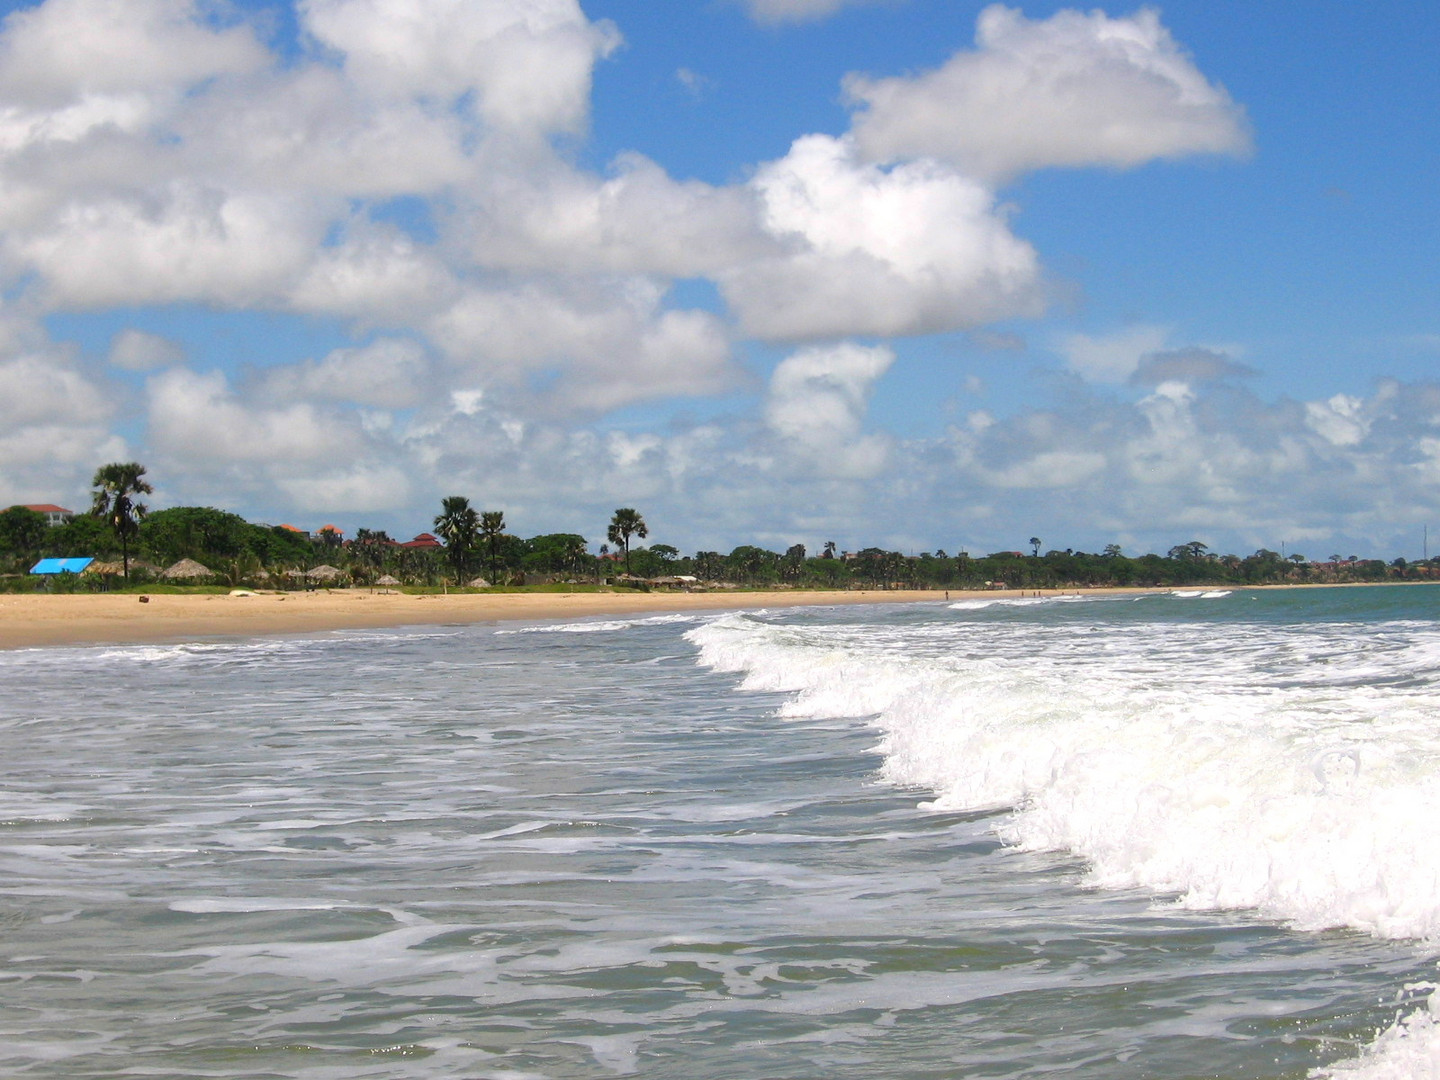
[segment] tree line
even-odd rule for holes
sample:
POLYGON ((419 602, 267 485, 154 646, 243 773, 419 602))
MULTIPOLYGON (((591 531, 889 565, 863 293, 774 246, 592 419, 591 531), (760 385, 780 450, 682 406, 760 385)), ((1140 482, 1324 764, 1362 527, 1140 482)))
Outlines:
POLYGON ((508 533, 503 511, 475 509, 464 496, 446 496, 432 525, 443 546, 403 546, 381 530, 361 529, 348 541, 330 529, 310 537, 286 527, 261 525, 212 507, 177 507, 150 513, 139 497, 152 493, 143 465, 117 462, 96 471, 91 511, 61 526, 48 526, 43 515, 19 506, 0 512, 0 573, 20 575, 43 556, 119 557, 122 577, 150 581, 158 569, 188 557, 206 566, 216 582, 234 585, 304 585, 322 563, 358 585, 388 580, 415 586, 609 582, 643 587, 659 582, 784 588, 951 589, 1062 589, 1068 587, 1250 585, 1296 582, 1418 580, 1440 572, 1437 563, 1369 560, 1333 555, 1324 563, 1262 549, 1244 557, 1215 553, 1198 540, 1176 545, 1164 553, 1128 557, 1113 543, 1095 554, 1068 549, 1041 552, 1041 539, 1029 537, 1028 550, 973 554, 940 550, 913 555, 874 547, 842 553, 828 540, 816 556, 799 543, 780 552, 753 545, 684 554, 668 543, 635 546, 650 535, 644 518, 635 508, 617 508, 595 554, 582 534, 558 533, 522 538, 508 533))

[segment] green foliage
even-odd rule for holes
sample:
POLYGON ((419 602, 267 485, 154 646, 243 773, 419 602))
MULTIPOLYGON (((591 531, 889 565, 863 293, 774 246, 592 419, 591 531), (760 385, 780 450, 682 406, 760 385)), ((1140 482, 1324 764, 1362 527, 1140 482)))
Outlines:
MULTIPOLYGON (((527 541, 508 533, 503 533, 494 538, 494 573, 503 579, 508 575, 513 576, 516 583, 523 583, 524 567, 524 560, 529 551, 527 541)), ((491 582, 493 586, 501 583, 492 577, 491 582)))
POLYGON ((499 542, 504 533, 505 525, 504 514, 500 511, 485 511, 480 515, 479 534, 485 540, 488 551, 489 571, 489 580, 492 585, 498 583, 499 557, 499 542))
POLYGON ((646 578, 658 577, 668 573, 664 559, 652 548, 638 547, 631 550, 630 557, 632 568, 630 572, 637 577, 646 578))
POLYGON ((779 577, 776 568, 781 558, 778 554, 753 545, 741 545, 732 550, 725 560, 726 577, 730 580, 752 585, 774 581, 779 577))
POLYGON ((393 562, 396 549, 393 542, 383 530, 373 531, 367 528, 360 528, 350 545, 349 552, 353 570, 360 581, 371 582, 383 575, 388 565, 393 562))
POLYGON ((634 508, 620 508, 615 511, 607 531, 607 539, 611 543, 620 545, 625 558, 626 574, 631 573, 630 554, 630 542, 632 535, 643 539, 648 537, 648 528, 642 516, 634 508))
POLYGON ((303 535, 281 526, 261 526, 252 524, 247 539, 248 550, 266 567, 300 567, 313 561, 314 553, 313 545, 303 535))
POLYGON ((115 533, 106 522, 94 516, 80 515, 63 525, 50 529, 44 541, 42 554, 54 557, 93 557, 103 559, 111 557, 119 552, 115 533))
POLYGON ((433 520, 437 536, 446 544, 446 551, 458 584, 462 579, 480 529, 480 519, 477 513, 470 505, 468 499, 462 496, 450 496, 442 499, 442 513, 433 520))
POLYGON ((106 464, 98 469, 92 480, 94 491, 92 515, 106 521, 120 541, 125 578, 129 579, 129 544, 138 532, 140 522, 146 517, 147 507, 135 499, 137 495, 153 493, 153 487, 143 479, 147 469, 136 462, 106 464))
POLYGON ((221 559, 235 559, 248 552, 253 553, 252 536, 256 528, 237 515, 209 507, 178 507, 155 512, 147 516, 139 530, 139 544, 141 551, 163 566, 185 558, 191 558, 208 565, 221 559))
POLYGON ((522 556, 522 568, 528 572, 542 574, 562 574, 575 576, 585 572, 589 561, 584 537, 577 534, 558 533, 536 536, 525 542, 525 552, 522 556))
POLYGON ((13 506, 0 513, 0 557, 33 564, 43 547, 50 527, 44 515, 22 506, 13 506))

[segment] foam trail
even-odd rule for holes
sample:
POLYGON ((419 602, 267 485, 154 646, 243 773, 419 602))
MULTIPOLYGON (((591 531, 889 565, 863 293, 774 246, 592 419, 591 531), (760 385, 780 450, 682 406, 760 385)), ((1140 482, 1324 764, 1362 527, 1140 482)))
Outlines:
POLYGON ((1041 607, 1064 604, 1114 602, 1111 597, 1087 595, 1054 595, 1056 596, 973 598, 957 601, 949 605, 950 610, 963 611, 983 610, 989 608, 1018 608, 1041 607))
POLYGON ((677 614, 609 620, 592 619, 560 624, 541 624, 511 629, 502 629, 494 631, 497 636, 562 633, 607 633, 628 630, 635 627, 695 623, 703 617, 695 614, 677 614))

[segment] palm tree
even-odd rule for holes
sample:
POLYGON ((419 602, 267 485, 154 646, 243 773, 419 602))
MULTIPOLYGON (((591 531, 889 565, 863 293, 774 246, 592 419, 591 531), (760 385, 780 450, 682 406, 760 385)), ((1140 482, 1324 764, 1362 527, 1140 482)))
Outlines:
POLYGON ((1042 543, 1041 538, 1032 536, 1029 540, 1029 544, 1032 546, 1033 552, 1033 557, 1038 557, 1039 550, 1042 543))
POLYGON ((645 539, 648 535, 648 529, 642 516, 632 508, 620 508, 615 511, 608 529, 607 537, 609 541, 620 545, 625 557, 626 573, 630 574, 630 539, 632 535, 645 539))
POLYGON ((467 498, 460 496, 449 496, 442 499, 442 513, 433 520, 436 532, 444 542, 455 572, 457 585, 461 579, 470 549, 474 546, 480 521, 476 512, 470 505, 467 498))
POLYGON ((487 541, 489 551, 490 581, 492 585, 496 583, 497 543, 505 528, 504 514, 500 511, 488 511, 481 514, 479 532, 487 541))
POLYGON ((95 490, 91 514, 108 522, 121 543, 124 578, 128 585, 128 546, 130 538, 138 533, 139 523, 147 514, 147 506, 135 501, 133 496, 153 493, 153 487, 143 479, 147 469, 137 463, 110 463, 97 470, 91 484, 95 490))

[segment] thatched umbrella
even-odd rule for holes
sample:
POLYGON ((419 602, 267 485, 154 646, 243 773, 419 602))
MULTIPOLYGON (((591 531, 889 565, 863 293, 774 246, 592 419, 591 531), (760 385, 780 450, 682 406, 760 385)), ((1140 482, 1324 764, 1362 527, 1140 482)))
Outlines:
POLYGON ((333 566, 327 565, 321 565, 308 571, 306 576, 318 581, 331 582, 345 576, 345 572, 333 566))
POLYGON ((168 580, 182 580, 213 576, 213 572, 196 561, 188 558, 184 558, 162 571, 161 577, 168 580))
POLYGON ((482 577, 477 577, 466 583, 466 587, 475 588, 486 588, 490 587, 490 583, 482 577))
POLYGON ((392 575, 386 574, 376 579, 375 584, 388 587, 401 585, 400 581, 392 575))

